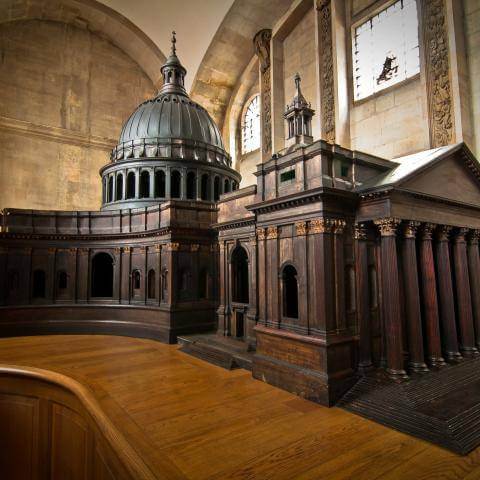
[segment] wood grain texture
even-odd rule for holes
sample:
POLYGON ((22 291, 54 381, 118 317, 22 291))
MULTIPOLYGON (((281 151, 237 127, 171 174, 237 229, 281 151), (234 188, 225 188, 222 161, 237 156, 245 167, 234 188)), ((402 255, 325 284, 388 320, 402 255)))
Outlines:
POLYGON ((450 479, 477 478, 480 474, 480 448, 463 458, 424 442, 394 431, 336 408, 327 409, 253 379, 249 372, 241 370, 226 371, 179 352, 178 347, 165 345, 149 340, 104 336, 45 336, 0 339, 0 362, 35 366, 63 373, 88 386, 112 421, 148 465, 160 478, 205 479, 369 479, 426 479, 435 478, 450 479))

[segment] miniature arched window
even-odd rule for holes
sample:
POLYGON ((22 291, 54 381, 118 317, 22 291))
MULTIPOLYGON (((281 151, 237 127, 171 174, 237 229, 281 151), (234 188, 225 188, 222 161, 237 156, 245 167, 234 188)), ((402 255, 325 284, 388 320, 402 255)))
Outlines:
POLYGON ((187 177, 187 199, 190 199, 195 200, 196 198, 196 176, 195 172, 190 171, 192 172, 188 172, 187 177))
POLYGON ((32 294, 33 298, 45 298, 45 288, 46 284, 45 277, 45 272, 42 270, 35 270, 33 273, 33 283, 32 294))
POLYGON ((108 182, 108 202, 112 202, 113 200, 113 193, 114 181, 113 176, 110 176, 108 182))
POLYGON ((199 277, 198 287, 199 293, 199 298, 202 299, 208 299, 209 295, 209 272, 207 268, 203 268, 200 272, 199 277))
POLYGON ((231 187, 232 191, 236 191, 238 187, 238 186, 236 181, 232 181, 232 185, 231 187))
POLYGON ((206 201, 210 200, 210 179, 208 174, 203 174, 201 178, 201 199, 206 201))
POLYGON ((149 299, 155 299, 156 295, 156 287, 155 283, 156 277, 155 271, 154 269, 150 269, 148 273, 148 277, 147 278, 148 284, 147 295, 149 299))
POLYGON ((131 199, 135 198, 135 173, 133 172, 129 172, 127 176, 127 193, 126 197, 127 199, 131 199))
POLYGON ((163 302, 167 302, 168 300, 168 270, 164 269, 161 274, 161 301, 163 302))
POLYGON ((140 175, 140 195, 139 193, 140 198, 148 198, 150 195, 150 175, 148 171, 142 171, 140 175))
POLYGON ((240 303, 249 303, 249 289, 248 266, 248 257, 247 253, 243 247, 237 246, 232 253, 231 261, 232 265, 232 301, 240 303))
POLYGON ((68 284, 68 277, 66 272, 64 271, 59 271, 58 274, 58 283, 57 283, 59 291, 60 290, 64 290, 67 288, 68 284))
POLYGON ((181 194, 181 175, 179 171, 175 170, 174 169, 171 173, 171 198, 180 198, 181 194))
POLYGON ((298 293, 297 270, 291 265, 287 265, 283 268, 282 275, 283 308, 283 316, 290 318, 298 318, 298 293))
POLYGON ((139 270, 134 270, 132 273, 132 289, 135 290, 139 290, 141 286, 141 275, 139 270))
POLYGON ((116 178, 116 200, 118 201, 123 199, 123 174, 119 173, 116 178))
POLYGON ((113 297, 113 258, 108 254, 104 252, 100 252, 95 255, 92 260, 92 271, 91 275, 92 297, 113 297))
POLYGON ((161 198, 165 197, 165 172, 162 170, 157 170, 155 173, 155 197, 159 197, 161 198))
POLYGON ((103 202, 106 203, 107 203, 107 179, 105 176, 103 179, 103 202))
POLYGON ((224 184, 224 193, 226 193, 230 192, 230 183, 229 179, 225 179, 224 184))
POLYGON ((245 154, 260 148, 260 95, 256 95, 249 103, 245 111, 242 123, 242 153, 245 154))
POLYGON ((214 201, 218 201, 220 196, 220 177, 216 176, 215 175, 214 182, 214 201))

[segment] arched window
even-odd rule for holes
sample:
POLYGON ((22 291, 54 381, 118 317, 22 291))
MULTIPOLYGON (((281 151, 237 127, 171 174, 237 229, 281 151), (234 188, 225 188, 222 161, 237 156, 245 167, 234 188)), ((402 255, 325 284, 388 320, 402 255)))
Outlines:
POLYGON ((165 172, 162 170, 157 170, 155 173, 155 197, 160 198, 166 197, 165 196, 165 172))
POLYGON ((179 171, 175 170, 174 169, 171 173, 171 198, 180 198, 181 194, 181 175, 179 171))
POLYGON ((108 182, 108 202, 112 202, 113 200, 113 191, 114 181, 113 176, 110 176, 108 182))
POLYGON ((161 277, 161 301, 164 302, 168 302, 168 270, 164 269, 162 272, 161 277))
POLYGON ((231 187, 232 191, 236 191, 238 187, 237 183, 236 181, 232 181, 231 187))
POLYGON ((67 289, 68 283, 68 277, 66 272, 64 271, 59 271, 58 273, 57 282, 58 288, 59 290, 63 290, 67 289))
POLYGON ((242 153, 248 153, 257 149, 260 148, 260 96, 256 95, 249 103, 245 111, 242 124, 242 153))
POLYGON ((42 270, 35 270, 33 273, 33 285, 32 294, 33 298, 45 298, 45 288, 46 284, 45 277, 45 272, 42 270))
POLYGON ((135 290, 139 290, 141 287, 141 274, 139 270, 134 270, 132 273, 132 289, 135 290))
POLYGON ((119 173, 116 178, 116 200, 118 201, 123 199, 123 174, 119 173))
POLYGON ((283 316, 290 318, 298 318, 298 291, 297 272, 295 268, 291 265, 286 265, 283 270, 282 275, 283 308, 283 316))
POLYGON ((230 183, 229 179, 225 179, 224 184, 224 193, 226 193, 230 192, 230 183))
POLYGON ((142 171, 140 177, 140 195, 139 193, 140 198, 148 198, 150 195, 150 175, 148 171, 142 171))
POLYGON ((135 172, 129 172, 127 176, 127 193, 126 197, 127 199, 131 199, 135 198, 135 172))
POLYGON ((91 275, 92 297, 113 297, 113 260, 111 256, 103 251, 95 255, 92 260, 92 271, 91 275))
POLYGON ((209 295, 209 272, 207 268, 204 268, 200 271, 198 284, 199 296, 200 299, 208 299, 209 295))
POLYGON ((187 199, 196 199, 196 176, 195 172, 188 172, 187 177, 187 199))
POLYGON ((210 200, 210 179, 208 174, 203 174, 201 178, 201 199, 206 201, 210 200))
POLYGON ((249 289, 248 266, 248 257, 244 247, 237 246, 232 253, 231 261, 232 263, 232 301, 240 303, 249 303, 249 289))
POLYGON ((108 194, 107 189, 107 179, 105 176, 103 179, 103 202, 106 203, 107 203, 108 194))
POLYGON ((156 295, 156 291, 155 278, 156 278, 155 271, 154 269, 150 269, 148 273, 147 280, 148 284, 147 293, 147 297, 150 299, 155 299, 156 295))
POLYGON ((218 201, 220 196, 220 179, 217 175, 214 180, 214 201, 218 201))

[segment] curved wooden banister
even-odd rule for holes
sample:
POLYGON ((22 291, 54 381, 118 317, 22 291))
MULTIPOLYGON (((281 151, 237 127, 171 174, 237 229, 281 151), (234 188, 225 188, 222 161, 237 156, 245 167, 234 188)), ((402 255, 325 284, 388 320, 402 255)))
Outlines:
POLYGON ((104 412, 91 391, 86 387, 75 380, 67 376, 56 372, 33 367, 4 364, 0 364, 0 376, 9 376, 26 378, 49 383, 62 388, 73 394, 80 402, 95 423, 95 424, 116 455, 122 463, 123 467, 127 470, 132 479, 157 480, 158 478, 145 463, 121 432, 116 428, 112 422, 104 412))

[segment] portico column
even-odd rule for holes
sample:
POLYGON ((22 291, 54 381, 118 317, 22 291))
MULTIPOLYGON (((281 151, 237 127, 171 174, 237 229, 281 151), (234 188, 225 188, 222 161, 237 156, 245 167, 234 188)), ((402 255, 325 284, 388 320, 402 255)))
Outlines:
POLYGON ((405 224, 403 231, 402 254, 404 279, 405 303, 405 308, 407 319, 407 328, 409 352, 409 366, 414 373, 424 373, 429 370, 424 360, 424 350, 421 311, 420 296, 418 277, 416 247, 415 239, 417 230, 420 224, 419 222, 410 221, 405 224))
POLYGON ((155 174, 153 169, 152 169, 150 170, 149 171, 149 198, 154 198, 155 194, 154 190, 155 182, 154 183, 155 178, 155 174))
POLYGON ((126 188, 127 172, 128 171, 124 170, 122 172, 122 196, 121 200, 125 200, 126 198, 126 188))
POLYGON ((440 319, 442 327, 442 341, 444 353, 448 361, 454 361, 461 358, 461 354, 459 353, 454 300, 451 266, 449 248, 449 234, 452 227, 446 226, 439 226, 436 247, 436 261, 438 277, 438 287, 440 314, 440 319))
POLYGON ((135 199, 139 199, 140 195, 140 171, 137 167, 137 169, 135 169, 135 199))
POLYGON ((390 218, 380 219, 374 222, 379 227, 381 236, 381 258, 382 278, 383 310, 385 314, 385 326, 387 367, 387 371, 392 379, 396 380, 400 380, 408 378, 403 366, 403 353, 402 330, 400 299, 400 291, 396 244, 396 229, 400 222, 398 219, 390 218))
POLYGON ((471 289, 472 305, 474 319, 475 335, 475 341, 478 348, 480 345, 480 263, 479 244, 480 230, 472 230, 468 238, 468 260, 470 284, 471 289))
POLYGON ((460 341, 460 347, 463 354, 469 356, 476 355, 479 353, 475 345, 475 336, 473 322, 472 302, 468 269, 467 254, 465 235, 469 232, 467 228, 459 228, 455 235, 453 247, 457 306, 460 341))
POLYGON ((434 224, 427 223, 423 227, 420 233, 420 263, 422 290, 422 298, 424 309, 424 315, 425 331, 427 343, 427 352, 429 364, 433 367, 440 367, 446 364, 442 356, 439 322, 439 315, 437 299, 437 290, 434 263, 432 245, 432 233, 435 227, 434 224))
POLYGON ((367 231, 365 225, 358 223, 355 227, 355 270, 356 292, 356 304, 357 322, 359 330, 359 369, 363 372, 373 368, 372 360, 371 331, 369 306, 368 268, 367 231))

